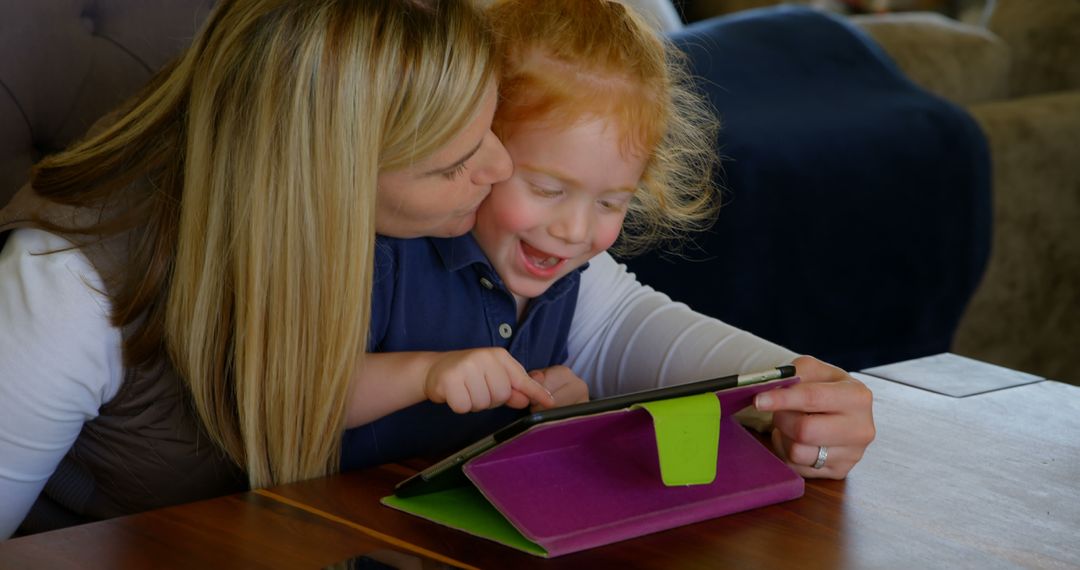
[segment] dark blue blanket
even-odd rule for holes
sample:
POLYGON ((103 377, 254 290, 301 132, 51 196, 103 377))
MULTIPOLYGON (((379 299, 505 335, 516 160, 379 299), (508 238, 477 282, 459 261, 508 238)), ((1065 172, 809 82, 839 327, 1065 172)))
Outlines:
POLYGON ((671 38, 688 54, 692 69, 724 124, 717 146, 724 158, 725 203, 713 230, 696 238, 697 246, 683 249, 692 262, 658 252, 630 260, 631 269, 644 281, 699 310, 797 350, 853 369, 947 350, 963 310, 983 272, 990 245, 990 165, 986 141, 976 124, 963 110, 924 91, 908 81, 879 47, 841 18, 802 8, 771 8, 694 24, 671 38))

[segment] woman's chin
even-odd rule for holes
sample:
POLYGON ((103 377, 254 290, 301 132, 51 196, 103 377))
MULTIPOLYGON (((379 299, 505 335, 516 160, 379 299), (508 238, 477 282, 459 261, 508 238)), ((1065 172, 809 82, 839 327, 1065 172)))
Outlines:
POLYGON ((431 233, 433 236, 450 238, 462 236, 471 231, 475 224, 476 220, 476 213, 474 211, 453 219, 447 222, 440 231, 431 233))

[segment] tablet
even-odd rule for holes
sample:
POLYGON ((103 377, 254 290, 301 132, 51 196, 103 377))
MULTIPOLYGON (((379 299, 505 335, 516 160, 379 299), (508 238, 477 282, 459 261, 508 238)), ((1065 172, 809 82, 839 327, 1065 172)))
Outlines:
POLYGON ((759 372, 727 376, 683 384, 674 385, 595 400, 579 404, 538 411, 517 420, 401 482, 395 487, 394 494, 400 498, 425 494, 468 484, 461 468, 465 463, 489 449, 539 424, 581 416, 627 408, 635 404, 675 398, 791 377, 795 375, 795 366, 786 365, 759 372))

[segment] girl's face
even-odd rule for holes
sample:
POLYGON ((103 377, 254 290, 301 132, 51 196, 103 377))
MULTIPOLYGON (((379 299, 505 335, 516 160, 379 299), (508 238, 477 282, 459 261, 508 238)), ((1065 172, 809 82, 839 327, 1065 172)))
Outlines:
POLYGON ((497 95, 495 85, 490 85, 476 118, 450 142, 431 156, 406 168, 381 172, 378 177, 376 208, 376 231, 380 234, 393 237, 408 238, 425 236, 450 237, 461 235, 469 231, 475 223, 477 209, 489 192, 493 183, 506 179, 512 173, 512 164, 505 148, 491 130, 497 95))
POLYGON ((516 129, 504 142, 514 162, 514 172, 509 179, 496 184, 478 211, 474 236, 509 290, 521 301, 539 296, 555 282, 612 245, 618 236, 630 201, 645 169, 646 157, 626 154, 616 129, 598 119, 568 127, 528 126, 516 129))

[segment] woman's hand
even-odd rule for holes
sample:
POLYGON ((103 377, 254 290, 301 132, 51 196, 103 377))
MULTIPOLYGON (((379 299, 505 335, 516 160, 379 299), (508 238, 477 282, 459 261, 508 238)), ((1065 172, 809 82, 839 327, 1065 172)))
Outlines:
POLYGON ((424 383, 424 396, 436 403, 445 403, 456 413, 476 412, 504 405, 516 408, 524 408, 531 403, 543 407, 555 406, 555 398, 545 387, 527 374, 524 369, 504 348, 481 348, 440 353, 428 370, 424 383))
POLYGON ((872 393, 866 386, 841 369, 808 356, 801 356, 793 361, 802 382, 792 386, 757 394, 754 404, 759 411, 774 411, 772 441, 775 452, 804 477, 843 479, 860 459, 876 434, 872 413, 872 393), (814 468, 821 446, 826 448, 827 456, 823 466, 814 468))

